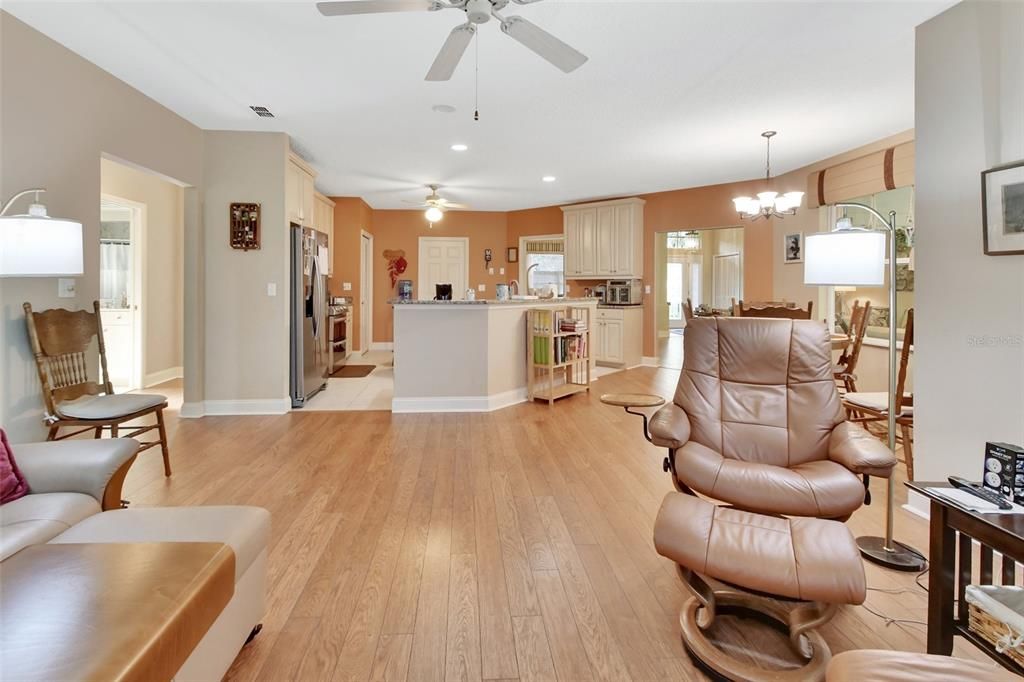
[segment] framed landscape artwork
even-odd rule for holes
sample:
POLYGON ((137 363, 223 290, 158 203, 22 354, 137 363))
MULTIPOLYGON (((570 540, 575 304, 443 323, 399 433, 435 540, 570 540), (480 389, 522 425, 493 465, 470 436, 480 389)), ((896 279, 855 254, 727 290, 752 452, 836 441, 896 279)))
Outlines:
POLYGON ((786 234, 784 237, 784 264, 803 263, 803 236, 801 232, 786 234))
POLYGON ((1024 160, 983 171, 981 175, 982 185, 982 215, 984 247, 984 253, 988 255, 1024 255, 1024 160))

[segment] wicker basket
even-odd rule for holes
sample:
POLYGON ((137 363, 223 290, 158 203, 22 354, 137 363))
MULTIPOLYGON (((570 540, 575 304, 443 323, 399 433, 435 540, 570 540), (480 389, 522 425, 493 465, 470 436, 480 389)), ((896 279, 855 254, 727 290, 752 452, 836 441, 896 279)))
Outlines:
POLYGON ((1020 666, 1024 666, 1024 588, 1007 586, 983 585, 969 585, 966 589, 966 598, 969 608, 969 629, 988 642, 1001 654, 1008 657, 1020 666))

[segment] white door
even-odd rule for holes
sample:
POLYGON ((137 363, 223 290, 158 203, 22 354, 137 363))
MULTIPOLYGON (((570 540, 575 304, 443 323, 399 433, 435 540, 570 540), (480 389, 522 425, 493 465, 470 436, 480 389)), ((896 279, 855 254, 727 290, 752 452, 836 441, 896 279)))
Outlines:
POLYGON ((143 252, 142 205, 104 195, 101 201, 100 258, 100 288, 101 318, 109 378, 117 393, 143 388, 142 365, 142 275, 141 260, 143 252))
POLYGON ((714 256, 712 279, 713 289, 712 293, 713 307, 717 309, 727 309, 731 304, 732 299, 741 300, 741 282, 740 253, 714 256))
POLYGON ((682 328, 684 324, 683 304, 688 295, 686 277, 686 263, 670 261, 667 265, 666 272, 666 294, 669 312, 669 328, 682 328))
POLYGON ((372 264, 373 238, 364 232, 361 237, 360 293, 359 306, 360 333, 359 346, 361 353, 366 353, 369 349, 372 342, 372 264))
POLYGON ((435 294, 435 284, 452 284, 452 299, 463 301, 468 284, 468 238, 435 238, 421 237, 419 241, 419 300, 431 300, 435 294))
POLYGON ((615 211, 614 207, 601 207, 596 210, 596 223, 595 236, 596 252, 595 275, 611 275, 615 273, 616 249, 615 211))

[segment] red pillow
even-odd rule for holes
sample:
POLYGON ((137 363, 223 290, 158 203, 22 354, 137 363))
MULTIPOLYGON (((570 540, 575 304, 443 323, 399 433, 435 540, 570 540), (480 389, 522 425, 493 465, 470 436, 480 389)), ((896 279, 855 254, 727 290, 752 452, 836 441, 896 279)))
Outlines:
POLYGON ((0 504, 5 504, 25 496, 29 491, 29 487, 25 478, 17 466, 13 456, 5 431, 0 428, 0 504))

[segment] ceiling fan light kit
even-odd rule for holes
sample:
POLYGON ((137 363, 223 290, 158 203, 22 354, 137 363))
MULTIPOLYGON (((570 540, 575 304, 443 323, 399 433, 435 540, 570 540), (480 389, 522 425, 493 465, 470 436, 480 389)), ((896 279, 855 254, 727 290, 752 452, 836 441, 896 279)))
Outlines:
MULTIPOLYGON (((774 191, 767 190, 757 194, 756 198, 743 196, 732 199, 734 205, 741 218, 755 220, 762 218, 782 218, 786 215, 795 215, 802 202, 804 191, 792 191, 781 193, 774 191)), ((776 131, 766 131, 761 134, 766 140, 766 184, 771 184, 770 155, 770 139, 776 135, 776 131)))
MULTIPOLYGON (((477 26, 489 22, 492 17, 498 21, 503 32, 564 72, 569 73, 583 65, 588 58, 567 44, 531 22, 519 16, 506 17, 498 13, 509 4, 509 0, 454 0, 450 2, 439 0, 336 0, 317 3, 317 7, 323 16, 333 16, 412 11, 438 11, 446 9, 457 9, 466 12, 466 22, 453 28, 426 75, 426 81, 446 81, 450 79, 477 30, 477 26)), ((514 4, 522 5, 531 4, 540 0, 511 0, 514 4)))

